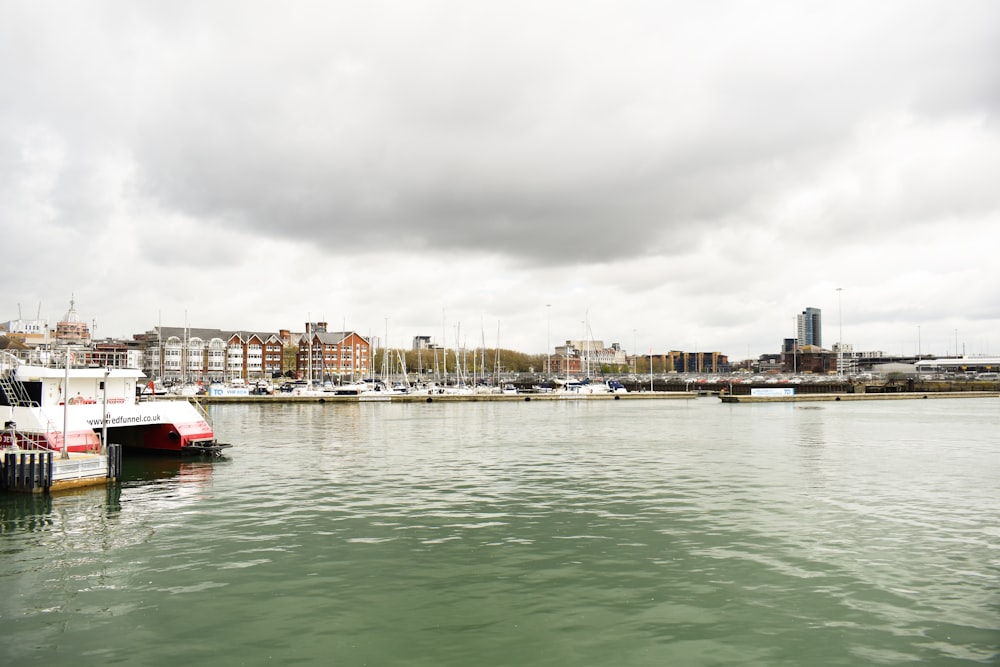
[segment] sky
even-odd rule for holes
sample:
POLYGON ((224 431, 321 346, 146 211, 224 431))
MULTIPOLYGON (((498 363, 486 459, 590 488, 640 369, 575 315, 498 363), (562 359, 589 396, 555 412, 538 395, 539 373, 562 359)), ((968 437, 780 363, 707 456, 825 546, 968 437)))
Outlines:
POLYGON ((441 1, 233 0, 160 2, 0 0, 0 224, 5 252, 0 319, 62 319, 71 298, 96 337, 127 337, 159 325, 302 332, 308 319, 383 339, 392 347, 409 347, 416 334, 440 343, 541 353, 569 339, 593 338, 634 351, 719 351, 735 360, 777 352, 806 306, 822 309, 824 347, 841 340, 858 350, 902 354, 1000 354, 1000 4, 992 0, 769 1, 441 1))

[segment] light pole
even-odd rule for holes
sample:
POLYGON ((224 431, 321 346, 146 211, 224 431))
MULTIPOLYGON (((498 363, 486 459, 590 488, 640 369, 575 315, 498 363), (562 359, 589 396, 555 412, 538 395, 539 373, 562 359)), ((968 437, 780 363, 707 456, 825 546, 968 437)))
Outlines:
POLYGON ((551 321, 551 304, 546 304, 547 322, 547 338, 546 342, 547 358, 546 373, 548 377, 547 378, 551 377, 551 347, 550 343, 551 321))
POLYGON ((650 389, 651 393, 653 390, 653 361, 652 348, 650 348, 649 359, 650 389))
POLYGON ((633 356, 632 373, 635 374, 637 373, 637 330, 633 328, 633 356))
POLYGON ((107 403, 107 389, 108 381, 111 371, 110 367, 104 368, 104 380, 102 383, 102 420, 101 443, 101 454, 106 456, 108 452, 107 445, 107 422, 108 418, 107 403))
MULTIPOLYGON (((796 337, 792 339, 793 365, 793 375, 797 375, 797 356, 798 338, 796 332, 796 337)), ((797 327, 797 318, 793 318, 793 323, 794 321, 797 327)))
POLYGON ((843 378, 843 355, 842 332, 842 309, 841 300, 842 288, 839 287, 835 289, 838 293, 838 326, 839 330, 838 334, 837 355, 838 376, 843 378))

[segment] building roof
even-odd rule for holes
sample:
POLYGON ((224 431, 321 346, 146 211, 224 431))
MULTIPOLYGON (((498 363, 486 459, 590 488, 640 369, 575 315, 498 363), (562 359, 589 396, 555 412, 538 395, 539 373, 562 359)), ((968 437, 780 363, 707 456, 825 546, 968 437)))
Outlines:
POLYGON ((159 332, 160 340, 165 340, 173 336, 182 339, 199 338, 206 341, 216 338, 226 341, 238 334, 244 340, 256 335, 265 341, 272 336, 279 337, 277 332, 257 332, 241 330, 226 330, 209 328, 177 327, 154 327, 151 333, 159 332))
POLYGON ((61 323, 80 323, 81 320, 77 313, 75 309, 75 299, 71 296, 70 304, 69 309, 64 316, 60 322, 61 323))
MULTIPOLYGON (((317 340, 324 345, 335 345, 339 344, 352 335, 358 335, 361 339, 368 341, 362 336, 355 331, 339 332, 317 332, 312 332, 311 337, 317 340)), ((300 340, 307 339, 308 334, 301 334, 300 340)))
POLYGON ((996 366, 1000 367, 1000 357, 961 357, 959 358, 923 359, 916 362, 915 366, 924 367, 957 368, 962 368, 968 366, 996 366))

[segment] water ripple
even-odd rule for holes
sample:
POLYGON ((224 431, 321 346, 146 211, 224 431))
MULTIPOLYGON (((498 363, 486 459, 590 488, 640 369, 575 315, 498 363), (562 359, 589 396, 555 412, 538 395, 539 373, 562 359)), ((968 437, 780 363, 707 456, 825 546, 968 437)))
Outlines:
POLYGON ((804 411, 787 405, 736 406, 701 400, 481 404, 214 406, 211 412, 221 436, 240 445, 224 462, 150 462, 114 494, 99 492, 34 501, 0 499, 1 614, 11 639, 0 651, 2 663, 57 664, 77 655, 104 662, 208 664, 225 645, 229 661, 244 662, 446 665, 650 665, 951 664, 996 662, 1000 629, 1000 507, 996 504, 997 417, 976 400, 917 406, 845 404, 804 411))

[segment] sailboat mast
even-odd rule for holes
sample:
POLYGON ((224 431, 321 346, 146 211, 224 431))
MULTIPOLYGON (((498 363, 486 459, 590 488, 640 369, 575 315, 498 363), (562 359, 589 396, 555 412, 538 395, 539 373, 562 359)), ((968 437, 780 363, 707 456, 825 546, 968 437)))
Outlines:
POLYGON ((497 338, 495 356, 495 384, 500 385, 500 371, 501 367, 500 362, 500 322, 498 319, 497 332, 497 338))

